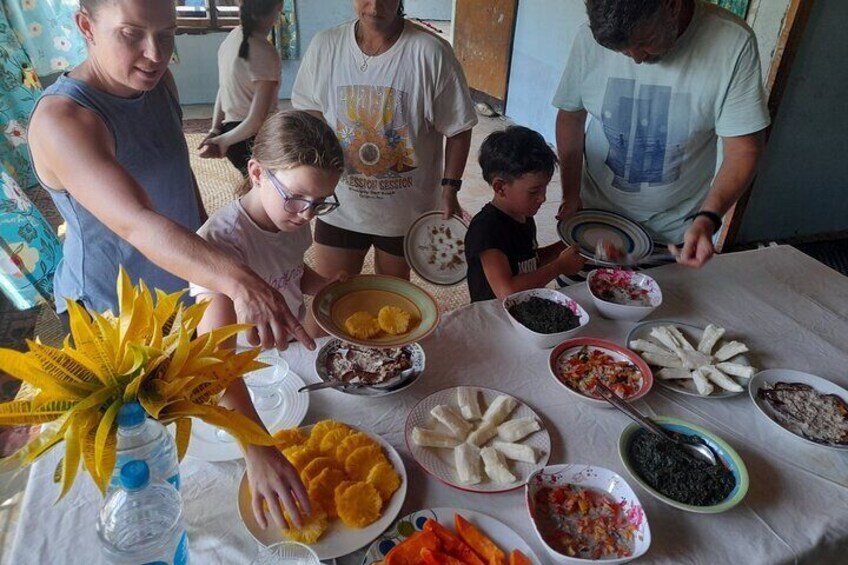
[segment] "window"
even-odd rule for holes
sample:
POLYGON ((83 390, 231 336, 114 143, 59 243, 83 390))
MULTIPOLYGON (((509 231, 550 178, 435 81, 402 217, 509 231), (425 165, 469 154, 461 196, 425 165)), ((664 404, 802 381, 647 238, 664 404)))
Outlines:
POLYGON ((185 33, 228 30, 239 25, 239 0, 177 0, 177 23, 180 31, 185 33))

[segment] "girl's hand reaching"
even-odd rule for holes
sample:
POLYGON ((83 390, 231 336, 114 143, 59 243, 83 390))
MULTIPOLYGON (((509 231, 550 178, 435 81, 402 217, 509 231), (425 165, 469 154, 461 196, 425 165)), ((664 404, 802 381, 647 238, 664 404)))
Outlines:
POLYGON ((251 446, 247 448, 246 459, 248 480, 251 488, 252 508, 260 528, 267 528, 268 524, 264 502, 275 524, 286 531, 289 527, 282 514, 281 507, 285 508, 295 527, 302 527, 304 522, 303 517, 308 517, 311 511, 308 495, 297 471, 285 457, 273 446, 251 446))
POLYGON ((584 257, 579 254, 579 246, 573 245, 562 251, 556 260, 559 268, 560 274, 567 275, 572 275, 578 273, 583 267, 587 261, 584 257))

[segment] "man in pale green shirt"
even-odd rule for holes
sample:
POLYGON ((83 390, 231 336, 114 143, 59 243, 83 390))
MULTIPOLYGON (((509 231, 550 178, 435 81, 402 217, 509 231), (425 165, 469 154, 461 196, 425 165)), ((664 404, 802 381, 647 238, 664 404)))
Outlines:
POLYGON ((559 216, 568 216, 582 207, 612 210, 642 223, 657 243, 666 244, 681 264, 699 268, 714 255, 713 238, 724 216, 751 183, 763 145, 763 131, 769 124, 756 40, 751 28, 731 13, 700 0, 586 0, 589 22, 578 30, 561 83, 552 103, 559 108, 556 127, 557 146, 562 168, 563 203, 559 216), (718 141, 720 137, 723 149, 719 166, 718 141))

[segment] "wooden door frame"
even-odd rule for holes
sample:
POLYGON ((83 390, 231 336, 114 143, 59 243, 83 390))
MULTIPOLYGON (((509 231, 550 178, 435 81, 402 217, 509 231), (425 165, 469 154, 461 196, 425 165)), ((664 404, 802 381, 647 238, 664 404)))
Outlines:
MULTIPOLYGON (((814 4, 814 0, 791 0, 789 4, 771 62, 765 86, 769 113, 773 124, 786 90, 794 61, 799 48, 814 4)), ((720 251, 733 245, 741 229, 743 219, 750 197, 754 182, 753 180, 749 188, 725 215, 723 227, 720 231, 716 247, 720 251)), ((766 140, 770 133, 771 127, 766 130, 766 140)))
MULTIPOLYGON (((512 59, 514 50, 519 8, 521 0, 516 0, 512 27, 510 31, 510 40, 507 52, 508 62, 506 72, 506 83, 504 97, 502 101, 488 94, 473 88, 469 87, 472 98, 475 102, 483 102, 487 104, 501 115, 505 115, 508 100, 512 63, 512 59)), ((459 0, 452 0, 451 29, 451 44, 455 47, 456 11, 457 4, 459 0)))

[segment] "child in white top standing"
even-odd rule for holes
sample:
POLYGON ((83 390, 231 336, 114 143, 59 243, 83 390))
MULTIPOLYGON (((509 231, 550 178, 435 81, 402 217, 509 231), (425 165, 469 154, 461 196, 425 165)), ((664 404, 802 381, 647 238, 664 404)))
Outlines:
POLYGON ((282 7, 282 0, 243 0, 240 9, 240 25, 231 31, 221 45, 218 52, 219 87, 213 117, 212 128, 200 146, 200 156, 206 158, 227 158, 245 177, 254 137, 268 115, 276 110, 281 72, 281 59, 275 48, 268 40, 268 36, 279 18, 282 7))
MULTIPOLYGON (((304 254, 312 243, 309 223, 313 216, 325 214, 339 206, 334 192, 344 168, 343 151, 333 131, 321 119, 301 111, 278 112, 269 117, 257 134, 241 198, 214 214, 198 231, 200 236, 229 253, 254 271, 283 295, 290 310, 304 320, 303 294, 313 295, 330 281, 320 276, 304 263, 304 254)), ((303 511, 309 512, 308 497, 296 470, 276 448, 249 445, 245 447, 248 477, 252 488, 254 514, 263 527, 268 523, 261 505, 267 501, 268 511, 278 526, 286 528, 280 510, 280 502, 299 525, 296 499, 303 511)), ((225 295, 191 284, 190 295, 210 303, 197 331, 204 333, 237 321, 232 301, 225 295)), ((221 406, 239 411, 262 425, 243 382, 240 378, 230 386, 220 401, 221 406)), ((313 336, 319 333, 313 322, 305 325, 313 336)), ((235 338, 226 346, 235 347, 235 338)))

